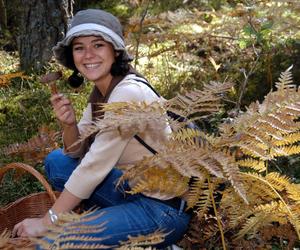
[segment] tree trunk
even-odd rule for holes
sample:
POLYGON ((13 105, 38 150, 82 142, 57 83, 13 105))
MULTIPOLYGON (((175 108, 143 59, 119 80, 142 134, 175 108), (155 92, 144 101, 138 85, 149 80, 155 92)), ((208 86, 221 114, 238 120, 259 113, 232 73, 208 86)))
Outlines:
POLYGON ((58 41, 62 39, 64 33, 66 32, 68 20, 73 15, 73 0, 22 0, 21 2, 23 7, 21 19, 19 43, 20 64, 21 70, 38 72, 42 70, 52 58, 52 48, 58 41))
POLYGON ((3 0, 0 0, 0 33, 2 30, 2 32, 7 29, 7 19, 6 8, 3 0))

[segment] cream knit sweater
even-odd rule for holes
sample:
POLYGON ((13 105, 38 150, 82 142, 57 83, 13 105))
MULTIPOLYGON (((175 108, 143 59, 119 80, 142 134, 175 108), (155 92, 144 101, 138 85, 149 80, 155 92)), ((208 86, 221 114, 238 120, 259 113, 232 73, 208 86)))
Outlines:
MULTIPOLYGON (((80 163, 74 171, 65 185, 65 188, 74 195, 82 199, 88 199, 94 190, 104 179, 112 169, 114 167, 120 165, 134 164, 145 156, 153 154, 149 151, 134 138, 130 138, 128 139, 121 137, 118 131, 111 131, 107 132, 100 132, 96 135, 95 140, 86 154, 80 163)), ((117 102, 123 102, 130 101, 139 102, 144 101, 148 103, 161 100, 147 85, 138 81, 140 78, 133 74, 129 74, 114 88, 108 100, 108 103, 117 102)), ((90 124, 92 119, 91 108, 91 104, 88 104, 78 125, 80 132, 84 131, 86 125, 90 124)), ((146 132, 143 140, 149 145, 155 149, 159 148, 155 141, 151 139, 150 135, 146 132)), ((81 156, 81 148, 75 152, 64 152, 74 158, 81 156)), ((174 197, 163 197, 159 194, 149 194, 145 193, 145 195, 161 199, 169 199, 174 197)), ((170 133, 170 129, 167 125, 165 131, 166 134, 170 133)))

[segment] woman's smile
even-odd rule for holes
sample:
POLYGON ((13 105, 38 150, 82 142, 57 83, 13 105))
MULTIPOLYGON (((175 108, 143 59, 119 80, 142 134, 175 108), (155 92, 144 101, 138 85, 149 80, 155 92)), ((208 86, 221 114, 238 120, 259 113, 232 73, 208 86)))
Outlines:
POLYGON ((95 69, 97 68, 102 64, 98 63, 90 63, 88 64, 84 64, 87 69, 95 69))

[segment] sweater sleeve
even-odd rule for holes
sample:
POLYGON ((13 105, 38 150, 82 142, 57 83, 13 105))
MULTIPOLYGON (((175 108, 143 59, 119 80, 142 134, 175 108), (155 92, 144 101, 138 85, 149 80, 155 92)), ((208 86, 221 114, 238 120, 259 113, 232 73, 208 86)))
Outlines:
MULTIPOLYGON (((79 132, 80 134, 85 128, 85 126, 89 126, 91 123, 92 119, 91 104, 89 103, 85 109, 79 122, 77 126, 78 126, 79 132)), ((63 149, 64 154, 65 154, 73 158, 77 158, 82 157, 82 156, 84 152, 84 142, 81 143, 79 148, 76 150, 75 151, 67 150, 63 141, 64 146, 63 149)))
MULTIPOLYGON (((100 184, 117 163, 131 138, 125 138, 121 137, 118 131, 107 131, 103 132, 100 132, 96 135, 95 140, 81 162, 74 171, 65 185, 65 188, 74 195, 82 199, 87 199, 98 185, 100 184)), ((122 84, 121 86, 117 86, 112 93, 108 102, 113 102, 134 101, 139 102, 145 100, 145 96, 141 88, 140 88, 134 84, 122 84)))

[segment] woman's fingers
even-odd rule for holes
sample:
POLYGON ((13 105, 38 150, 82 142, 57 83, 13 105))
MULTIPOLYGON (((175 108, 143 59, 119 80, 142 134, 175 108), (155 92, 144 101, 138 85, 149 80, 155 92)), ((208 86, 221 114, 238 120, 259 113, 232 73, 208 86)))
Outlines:
POLYGON ((55 94, 57 95, 53 95, 50 99, 56 116, 61 123, 69 125, 70 124, 72 124, 76 122, 75 114, 71 103, 63 94, 55 94))
POLYGON ((15 225, 12 231, 12 237, 20 237, 23 232, 23 221, 15 225))
POLYGON ((59 93, 58 94, 52 95, 50 98, 50 100, 52 104, 53 105, 59 101, 63 98, 63 94, 59 93))

